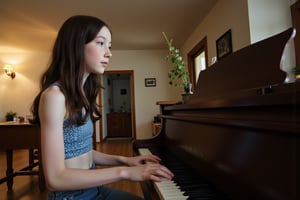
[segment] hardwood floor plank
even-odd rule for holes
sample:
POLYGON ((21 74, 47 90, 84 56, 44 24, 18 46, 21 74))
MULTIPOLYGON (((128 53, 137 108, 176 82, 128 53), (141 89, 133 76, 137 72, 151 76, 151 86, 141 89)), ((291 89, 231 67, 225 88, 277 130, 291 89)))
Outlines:
MULTIPOLYGON (((7 188, 6 183, 0 184, 0 200, 42 200, 46 198, 47 191, 40 192, 38 185, 38 176, 18 176, 14 178, 13 190, 8 192, 7 188)), ((104 142, 96 144, 96 149, 100 151, 105 153, 129 156, 133 155, 132 152, 132 140, 107 140, 104 142)), ((139 182, 120 181, 115 183, 109 184, 107 186, 118 189, 130 192, 135 194, 141 197, 143 197, 142 191, 139 182)), ((27 165, 28 161, 28 150, 18 150, 14 151, 13 160, 14 158, 13 164, 14 170, 18 170, 27 165)), ((0 152, 0 177, 4 177, 6 172, 6 158, 4 152, 0 152)))

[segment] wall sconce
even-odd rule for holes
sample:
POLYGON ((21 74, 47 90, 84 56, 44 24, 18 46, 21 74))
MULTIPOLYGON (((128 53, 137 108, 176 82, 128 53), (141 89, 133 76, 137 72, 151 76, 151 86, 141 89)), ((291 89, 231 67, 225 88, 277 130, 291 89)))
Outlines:
POLYGON ((13 67, 9 65, 6 65, 4 68, 5 73, 9 76, 12 78, 10 79, 14 79, 16 75, 17 74, 13 71, 13 67))

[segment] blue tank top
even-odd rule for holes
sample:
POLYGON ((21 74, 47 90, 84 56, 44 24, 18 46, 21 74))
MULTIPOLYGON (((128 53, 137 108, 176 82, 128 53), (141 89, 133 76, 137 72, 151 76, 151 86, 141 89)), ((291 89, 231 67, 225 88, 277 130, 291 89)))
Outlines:
POLYGON ((92 149, 92 142, 93 128, 93 124, 90 118, 88 118, 87 122, 84 124, 79 126, 75 124, 71 124, 69 119, 64 120, 63 126, 64 146, 65 156, 65 160, 75 157, 88 152, 92 149))
MULTIPOLYGON (((88 152, 92 149, 92 145, 93 125, 92 121, 89 117, 87 121, 85 124, 79 126, 75 124, 71 124, 69 119, 65 119, 63 123, 63 132, 64 142, 65 160, 81 155, 88 152)), ((60 87, 62 86, 58 83, 53 83, 49 86, 52 86, 54 85, 60 87)))

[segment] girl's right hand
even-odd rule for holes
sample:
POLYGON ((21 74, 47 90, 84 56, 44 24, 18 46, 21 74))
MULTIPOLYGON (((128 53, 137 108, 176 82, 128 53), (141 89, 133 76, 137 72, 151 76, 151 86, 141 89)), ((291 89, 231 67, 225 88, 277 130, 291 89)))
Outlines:
POLYGON ((147 163, 147 164, 131 167, 127 167, 121 168, 121 177, 128 180, 135 181, 142 181, 151 180, 156 182, 160 182, 164 179, 168 179, 171 180, 174 176, 174 175, 169 169, 164 166, 157 163, 147 163))

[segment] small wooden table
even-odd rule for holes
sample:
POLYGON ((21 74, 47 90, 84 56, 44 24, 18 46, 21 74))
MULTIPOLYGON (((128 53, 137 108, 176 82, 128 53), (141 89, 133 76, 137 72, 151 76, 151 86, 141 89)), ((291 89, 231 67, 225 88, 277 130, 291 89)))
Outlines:
POLYGON ((13 182, 13 177, 21 175, 39 175, 39 187, 42 192, 45 188, 45 184, 42 167, 40 148, 40 130, 39 126, 27 123, 4 122, 0 124, 0 151, 5 151, 6 153, 7 168, 6 172, 6 176, 0 179, 0 184, 7 181, 8 190, 12 190, 13 182), (29 165, 25 167, 18 171, 14 171, 13 166, 13 151, 18 149, 29 149, 29 165), (38 149, 38 157, 37 161, 35 161, 34 149, 38 149), (34 166, 39 166, 38 170, 33 170, 34 166))

